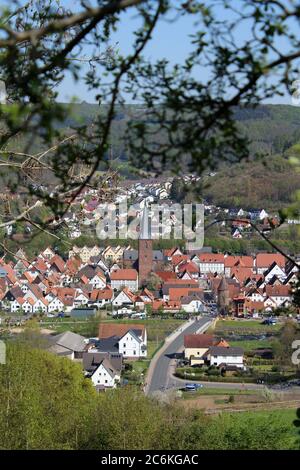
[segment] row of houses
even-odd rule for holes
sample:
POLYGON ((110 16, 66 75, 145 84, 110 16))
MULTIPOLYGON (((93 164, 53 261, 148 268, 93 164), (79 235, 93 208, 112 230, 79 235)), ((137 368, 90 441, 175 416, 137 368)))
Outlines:
POLYGON ((113 247, 89 249, 89 258, 85 247, 80 254, 74 246, 66 261, 50 248, 45 248, 34 260, 28 260, 25 252, 21 250, 16 254, 15 261, 0 260, 0 306, 3 310, 13 312, 35 313, 39 312, 50 313, 62 311, 69 312, 73 309, 82 306, 100 308, 107 307, 111 310, 118 310, 125 307, 140 311, 150 310, 154 312, 166 311, 172 313, 183 311, 189 313, 200 313, 217 303, 221 306, 229 307, 239 315, 290 306, 293 288, 298 279, 297 268, 280 254, 274 253, 259 253, 255 256, 236 256, 208 251, 185 252, 178 248, 152 252, 152 263, 150 263, 151 278, 147 287, 141 287, 139 281, 139 253, 129 248, 122 249, 123 257, 116 261, 108 261, 103 252, 107 255, 113 247))

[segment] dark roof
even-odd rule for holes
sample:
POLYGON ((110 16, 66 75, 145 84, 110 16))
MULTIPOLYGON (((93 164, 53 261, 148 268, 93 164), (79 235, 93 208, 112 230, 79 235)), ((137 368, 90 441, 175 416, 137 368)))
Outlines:
POLYGON ((122 355, 117 353, 95 352, 83 352, 83 369, 89 372, 94 372, 98 367, 105 359, 108 360, 114 370, 118 371, 122 371, 122 355))
POLYGON ((60 334, 56 335, 52 337, 51 338, 53 345, 53 347, 58 346, 61 348, 67 349, 67 350, 79 352, 84 350, 85 346, 85 338, 82 336, 77 334, 70 331, 67 331, 60 334))
POLYGON ((238 347, 230 347, 226 348, 226 347, 215 346, 211 346, 209 350, 209 353, 214 356, 225 356, 223 357, 230 356, 243 356, 244 352, 244 351, 242 348, 238 347))
MULTIPOLYGON (((123 259, 126 260, 136 261, 138 258, 138 250, 125 250, 123 254, 123 259)), ((164 256, 162 251, 158 250, 153 250, 152 252, 153 260, 159 261, 163 261, 164 260, 164 256)))
POLYGON ((202 293, 201 294, 196 292, 193 292, 188 295, 183 297, 180 299, 182 304, 186 305, 193 301, 194 300, 199 300, 203 301, 203 295, 201 295, 202 293))
POLYGON ((89 279, 92 279, 96 273, 95 269, 90 265, 88 265, 84 267, 78 272, 76 277, 80 278, 84 275, 85 276, 89 279))
POLYGON ((99 352, 103 352, 118 353, 119 351, 118 343, 119 339, 119 337, 117 337, 113 336, 113 337, 101 339, 97 345, 97 349, 99 352))
POLYGON ((124 250, 123 257, 124 260, 132 260, 134 261, 138 259, 138 251, 136 250, 124 250))

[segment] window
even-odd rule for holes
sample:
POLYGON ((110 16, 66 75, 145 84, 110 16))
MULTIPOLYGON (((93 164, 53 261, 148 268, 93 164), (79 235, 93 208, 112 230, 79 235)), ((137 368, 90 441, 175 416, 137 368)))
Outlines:
POLYGON ((126 348, 126 343, 123 343, 123 348, 126 348))
POLYGON ((136 351, 134 349, 133 354, 136 355, 136 351))

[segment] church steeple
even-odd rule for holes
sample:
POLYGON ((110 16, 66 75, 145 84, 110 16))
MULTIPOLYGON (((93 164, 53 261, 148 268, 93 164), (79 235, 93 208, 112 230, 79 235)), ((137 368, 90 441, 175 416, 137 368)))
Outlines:
POLYGON ((142 213, 140 224, 140 234, 139 238, 142 240, 150 240, 151 238, 151 233, 149 219, 149 215, 147 206, 145 205, 144 209, 142 213))
POLYGON ((151 232, 150 227, 149 215, 147 206, 146 205, 141 216, 140 225, 140 231, 138 245, 138 259, 139 281, 139 286, 142 287, 146 286, 146 282, 148 277, 152 270, 153 255, 152 248, 151 232))

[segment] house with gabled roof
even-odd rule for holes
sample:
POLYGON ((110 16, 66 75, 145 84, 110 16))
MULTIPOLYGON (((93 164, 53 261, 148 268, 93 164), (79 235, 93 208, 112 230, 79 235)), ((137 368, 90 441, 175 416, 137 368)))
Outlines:
POLYGON ((63 300, 58 297, 54 297, 51 301, 48 302, 48 311, 49 313, 54 312, 58 312, 64 310, 65 306, 63 300))
POLYGON ((115 324, 101 323, 99 327, 99 347, 102 352, 116 352, 117 350, 125 358, 132 358, 147 357, 147 332, 144 324, 115 324), (103 348, 108 350, 109 351, 104 351, 103 348))
POLYGON ((206 334, 197 334, 193 333, 195 334, 184 335, 184 357, 189 360, 194 364, 200 365, 205 363, 205 355, 208 351, 210 347, 218 345, 218 346, 229 347, 229 344, 225 340, 221 339, 217 339, 214 335, 206 334))
POLYGON ((94 289, 104 289, 106 286, 106 279, 104 275, 105 274, 102 274, 100 270, 94 274, 94 276, 90 279, 89 280, 89 284, 91 284, 92 285, 94 289))
POLYGON ((108 286, 106 288, 102 289, 93 289, 90 294, 89 305, 98 307, 99 308, 103 307, 104 305, 109 304, 111 303, 114 297, 114 293, 112 289, 108 286))
POLYGON ((94 352, 83 352, 83 368, 85 372, 85 377, 90 378, 97 391, 108 388, 115 388, 119 384, 121 379, 122 363, 122 355, 115 353, 104 353, 94 352))
POLYGON ((67 331, 60 334, 50 337, 49 338, 50 344, 49 351, 59 356, 67 357, 73 360, 77 358, 82 358, 84 352, 86 348, 87 343, 86 339, 82 336, 78 334, 74 333, 70 331, 67 331))
POLYGON ((188 313, 199 313, 203 311, 204 309, 203 293, 200 294, 195 292, 193 292, 188 295, 180 298, 181 305, 182 309, 183 310, 188 313))
POLYGON ((221 369, 225 369, 235 367, 235 368, 245 370, 244 361, 244 352, 242 348, 238 347, 211 346, 206 354, 206 359, 210 366, 214 366, 221 369))
POLYGON ((49 271, 55 272, 62 273, 65 271, 65 263, 63 259, 58 255, 54 255, 49 261, 49 271))
POLYGON ((133 307, 136 300, 136 295, 132 293, 130 289, 126 287, 125 287, 116 295, 112 303, 114 307, 126 306, 127 307, 133 307))
POLYGON ((49 260, 55 256, 55 253, 51 247, 48 247, 40 253, 40 256, 47 260, 49 260))
POLYGON ((279 307, 283 305, 288 306, 286 305, 291 304, 292 299, 292 295, 290 286, 288 285, 277 285, 273 284, 275 285, 266 285, 265 290, 265 295, 270 298, 274 303, 275 301, 276 306, 279 307))
POLYGON ((286 276, 284 268, 279 266, 274 260, 267 270, 263 273, 264 277, 265 283, 269 283, 270 280, 275 276, 283 282, 286 277, 286 276))
POLYGON ((123 287, 127 287, 131 290, 133 291, 137 291, 138 287, 138 274, 137 270, 133 269, 120 269, 116 271, 115 271, 110 274, 111 285, 112 289, 116 289, 118 290, 123 287))
POLYGON ((286 261, 285 257, 279 253, 259 253, 256 255, 255 264, 256 272, 259 274, 264 274, 265 271, 275 262, 281 269, 285 269, 286 261))
POLYGON ((210 273, 224 273, 224 254, 217 253, 200 253, 198 256, 200 261, 199 265, 200 271, 201 274, 210 273))

